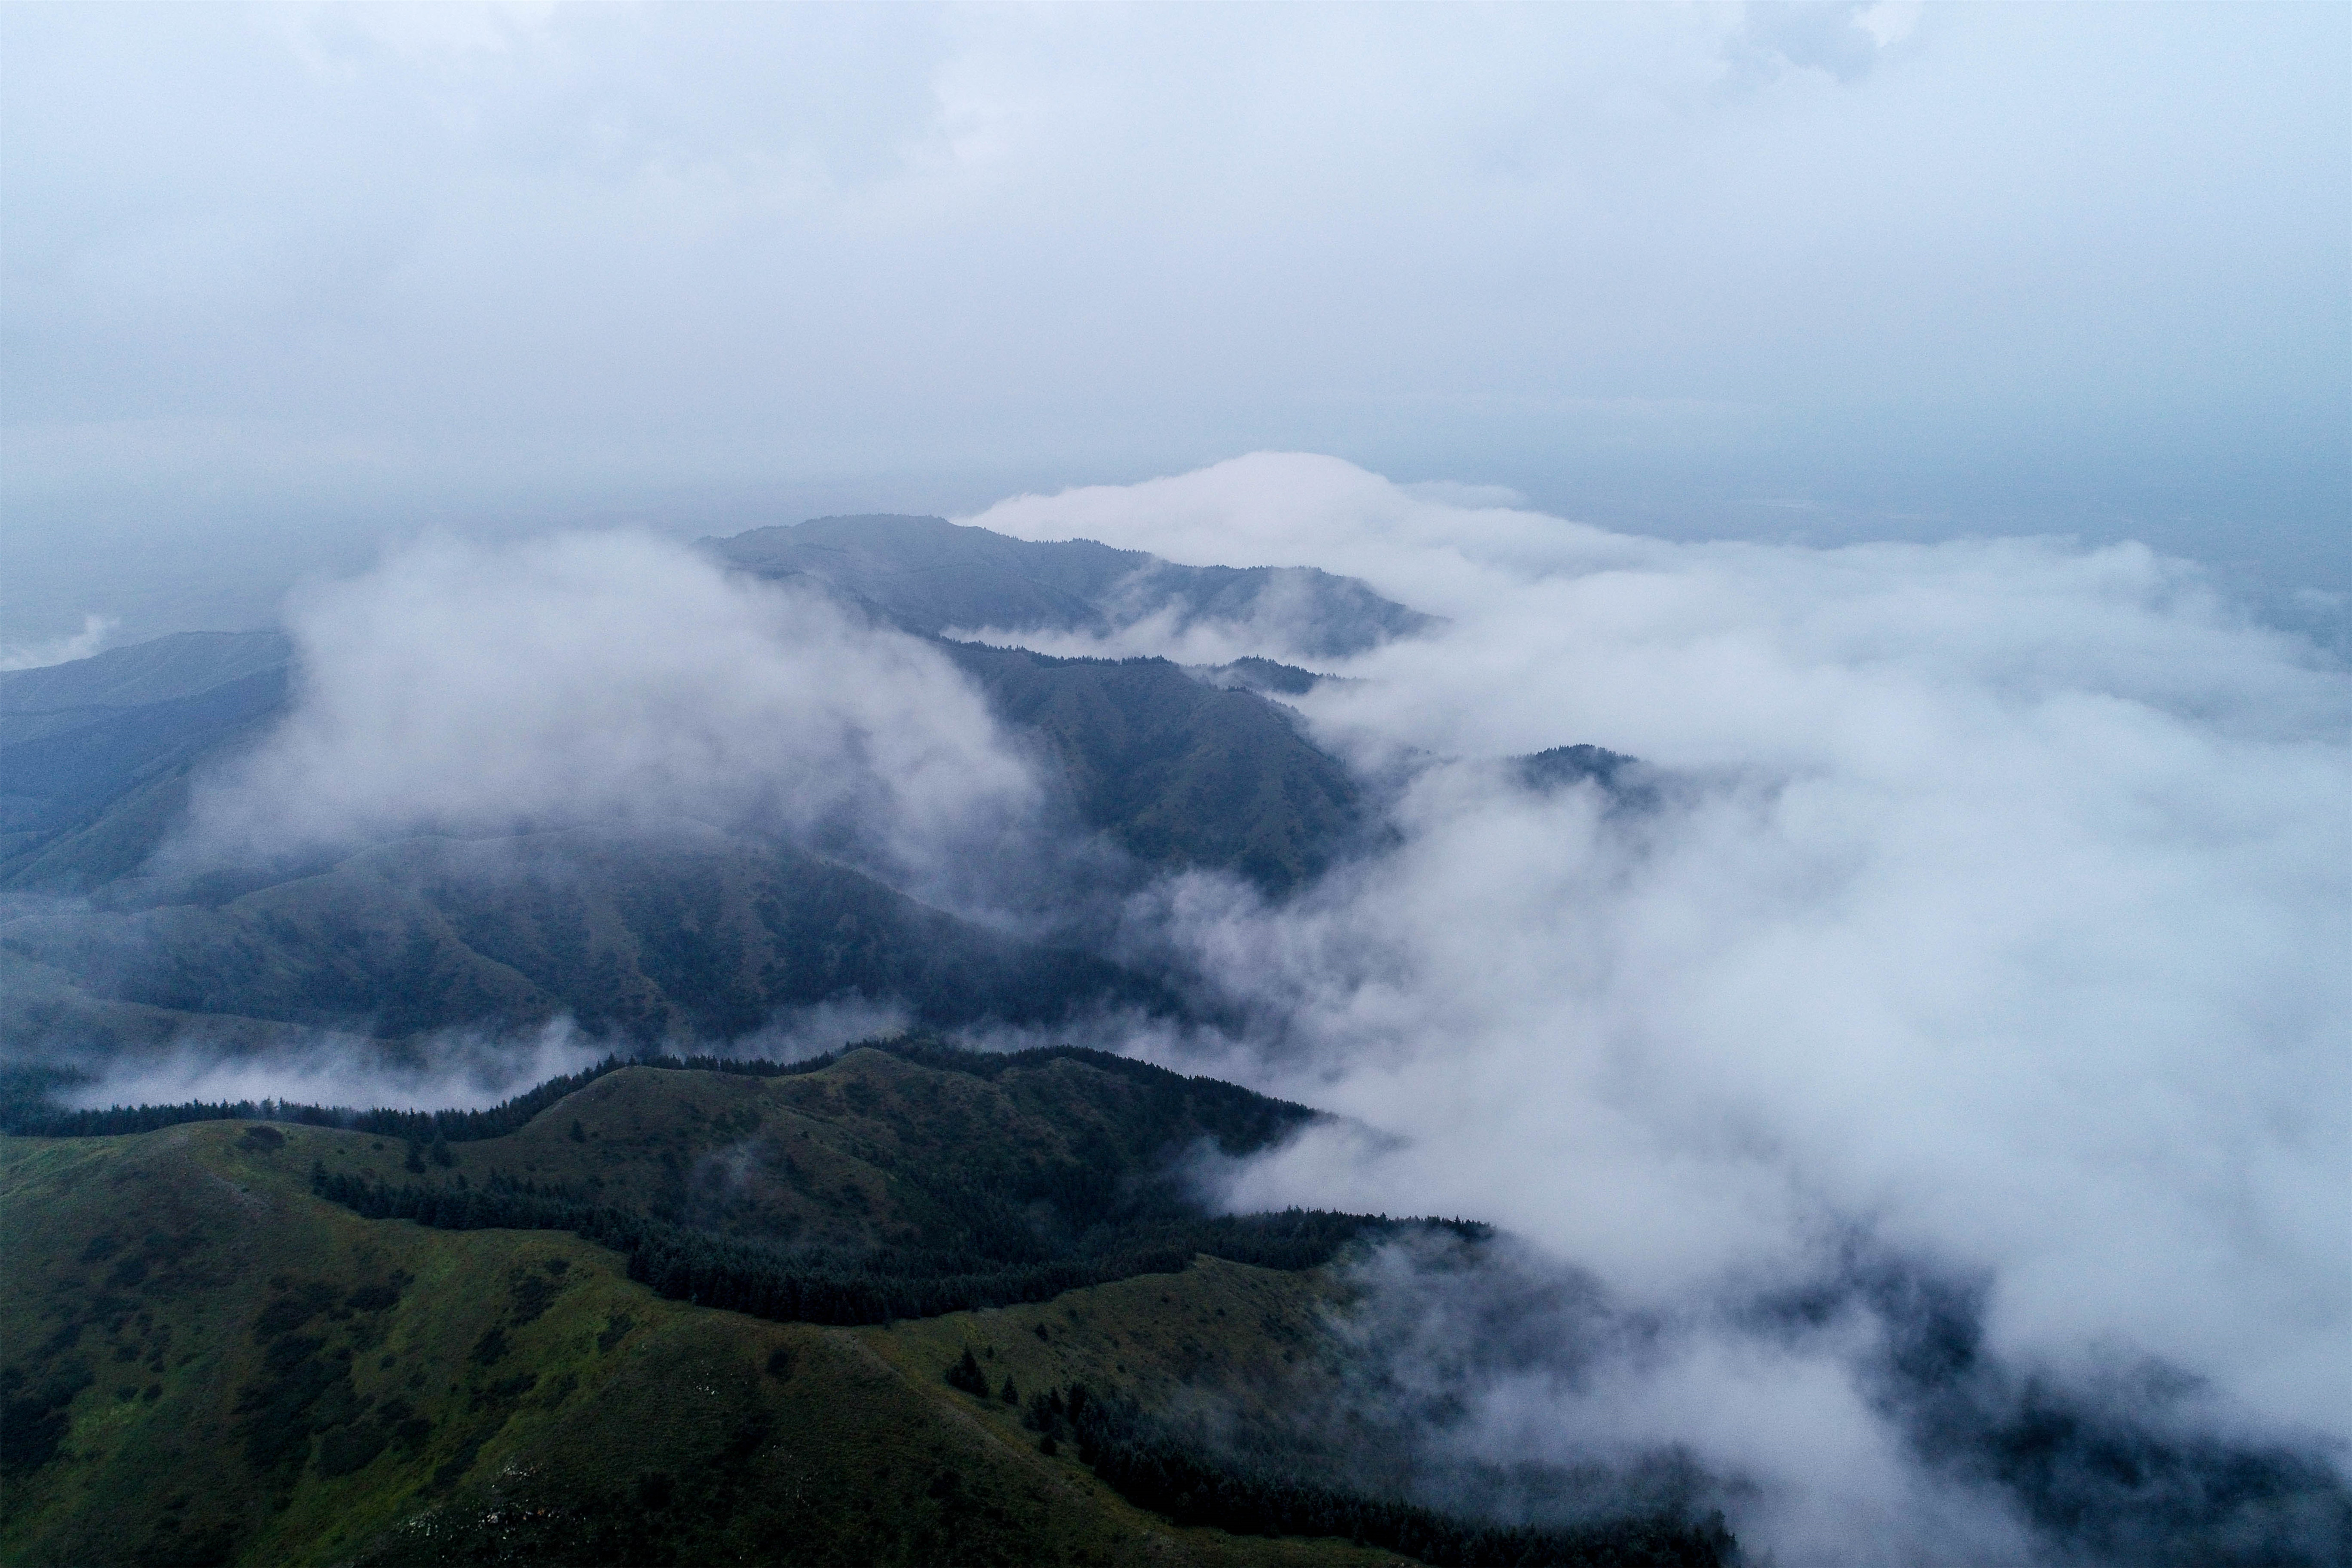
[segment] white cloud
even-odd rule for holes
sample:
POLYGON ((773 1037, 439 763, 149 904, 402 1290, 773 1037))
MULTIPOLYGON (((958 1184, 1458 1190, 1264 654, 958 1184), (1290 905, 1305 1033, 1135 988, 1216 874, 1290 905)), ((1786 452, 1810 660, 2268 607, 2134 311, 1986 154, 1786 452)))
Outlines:
POLYGON ((714 826, 830 837, 915 883, 950 873, 956 855, 1024 823, 1037 797, 1026 767, 1003 746, 982 699, 937 651, 898 632, 859 625, 816 595, 725 577, 709 561, 676 545, 635 534, 565 535, 498 550, 433 541, 394 554, 373 573, 300 595, 289 616, 299 669, 291 714, 256 751, 198 785, 184 857, 299 851, 423 832, 493 835, 530 825, 692 819, 714 826))
MULTIPOLYGON (((2063 1367, 2122 1347, 2192 1369, 2265 1420, 2352 1438, 2352 1246, 2341 1199, 2352 1187, 2352 677, 2301 643, 2244 619, 2190 568, 2140 549, 2021 540, 1822 549, 1663 544, 1507 509, 1453 507, 1328 459, 1265 455, 1153 483, 1010 500, 974 520, 1033 537, 1088 536, 1205 561, 1317 560, 1453 620, 1444 634, 1378 649, 1300 703, 1327 742, 1363 756, 1433 755, 1401 801, 1403 846, 1278 909, 1202 878, 1169 886, 1145 911, 1268 1022, 1244 1068, 1261 1086, 1356 1117, 1394 1142, 1316 1132, 1238 1176, 1234 1201, 1482 1215, 1585 1265, 1634 1302, 1680 1303, 1731 1277, 1802 1274, 1857 1226, 1893 1248, 1993 1273, 1987 1331, 1997 1353, 2063 1367), (1655 816, 1611 813, 1590 786, 1535 799, 1475 760, 1584 741, 1638 754, 1683 776, 1655 816)), ((1761 1447, 1778 1395, 1717 1410, 1718 1426, 1749 1411, 1761 1447)))
POLYGON ((95 615, 85 615, 79 632, 41 642, 0 646, 0 670, 16 670, 47 667, 88 658, 102 650, 119 623, 115 618, 95 615))
POLYGON ((61 1102, 78 1107, 274 1100, 283 1102, 370 1109, 478 1109, 497 1104, 550 1079, 583 1070, 609 1054, 610 1043, 583 1036, 569 1018, 558 1017, 520 1035, 466 1029, 439 1032, 394 1047, 356 1036, 286 1031, 287 1038, 258 1050, 224 1051, 218 1039, 192 1034, 157 1050, 81 1062, 89 1079, 59 1092, 61 1102))

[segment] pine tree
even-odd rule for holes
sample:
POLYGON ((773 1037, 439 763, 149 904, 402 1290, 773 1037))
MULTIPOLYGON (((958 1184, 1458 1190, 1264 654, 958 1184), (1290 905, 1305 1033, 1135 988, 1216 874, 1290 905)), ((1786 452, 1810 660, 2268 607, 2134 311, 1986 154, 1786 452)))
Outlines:
POLYGON ((971 1347, 967 1344, 960 1360, 945 1373, 945 1381, 951 1386, 982 1398, 989 1396, 987 1378, 971 1347))

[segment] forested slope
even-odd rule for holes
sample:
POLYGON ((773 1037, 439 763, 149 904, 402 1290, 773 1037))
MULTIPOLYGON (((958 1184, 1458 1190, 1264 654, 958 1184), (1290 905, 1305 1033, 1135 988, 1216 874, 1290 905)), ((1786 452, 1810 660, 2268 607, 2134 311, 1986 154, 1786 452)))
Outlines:
POLYGON ((1022 649, 961 644, 948 649, 1007 721, 1040 741, 1083 822, 1104 832, 1147 866, 1227 868, 1279 894, 1311 880, 1364 834, 1366 811, 1362 791, 1340 763, 1308 742, 1290 716, 1254 691, 1210 685, 1163 659, 1065 659, 1022 649))
POLYGON ((1168 1006, 1158 987, 1102 960, 1006 936, 918 903, 859 872, 783 845, 677 823, 656 834, 585 829, 484 839, 420 838, 369 848, 316 870, 215 902, 168 902, 143 908, 30 908, 0 928, 0 950, 72 977, 89 999, 197 1016, 231 1015, 395 1036, 463 1025, 513 1027, 564 1012, 592 1030, 632 1038, 731 1037, 756 1028, 780 1008, 852 993, 900 999, 925 1023, 1055 1019, 1077 1005, 1168 1006))
MULTIPOLYGON (((1217 1400, 1245 1422, 1343 1373, 1323 1323, 1344 1291, 1307 1257, 1274 1268, 1194 1256, 1029 1303, 856 1329, 768 1321, 668 1298, 619 1253, 559 1229, 454 1228, 373 1217, 320 1194, 339 1180, 510 1198, 593 1193, 606 1210, 786 1255, 890 1257, 951 1247, 1066 1255, 1107 1231, 1204 1217, 1181 1180, 1186 1150, 1262 1148, 1307 1114, 1235 1088, 1077 1050, 983 1058, 911 1040, 783 1070, 618 1067, 507 1114, 344 1118, 185 1121, 134 1134, 0 1138, 0 1556, 38 1565, 356 1563, 1328 1563, 1396 1561, 1378 1546, 1270 1536, 1269 1505, 1297 1510, 1322 1493, 1222 1462, 1159 1425, 1159 1414, 1217 1400), (1182 1504, 1151 1490, 1173 1462, 1213 1481, 1182 1504), (1088 1391, 1117 1421, 1072 1424, 1088 1391)), ((1706 1530, 1640 1520, 1602 1531, 1522 1533, 1516 1561, 1559 1563, 1717 1563, 1721 1547, 1706 1530)), ((1405 1518, 1428 1562, 1465 1561, 1486 1528, 1358 1499, 1351 1528, 1370 1541, 1405 1518)))
POLYGON ((1365 805, 1349 773, 1255 691, 1211 686, 1160 660, 1059 660, 1018 650, 942 644, 1034 763, 1055 805, 1054 844, 1007 855, 1005 895, 1060 921, 1066 934, 1043 944, 943 912, 813 847, 680 821, 470 837, 428 836, 311 852, 304 860, 170 867, 152 858, 184 824, 192 776, 260 740, 287 710, 290 647, 276 633, 179 636, 48 668, 0 673, 0 1032, 16 1040, 68 1038, 95 1047, 165 1040, 199 1020, 255 1038, 277 1027, 326 1026, 394 1038, 463 1025, 502 1029, 568 1014, 587 1028, 634 1040, 739 1037, 788 1007, 851 995, 898 1002, 923 1024, 1053 1021, 1081 1010, 1177 1007, 1162 984, 1069 947, 1087 936, 1067 912, 1118 895, 1139 873, 1194 867, 1237 873, 1278 896, 1312 879, 1363 837, 1365 805))

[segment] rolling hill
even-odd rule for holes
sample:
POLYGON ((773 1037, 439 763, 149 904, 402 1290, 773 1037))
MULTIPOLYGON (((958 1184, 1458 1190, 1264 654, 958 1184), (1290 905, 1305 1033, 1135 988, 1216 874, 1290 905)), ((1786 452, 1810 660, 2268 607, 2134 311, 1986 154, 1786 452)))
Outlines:
POLYGON ((714 1309, 685 1280, 570 1231, 375 1219, 334 1196, 404 1184, 462 1205, 593 1193, 606 1212, 798 1259, 905 1257, 945 1245, 1072 1254, 1108 1231, 1212 1222, 1182 1189, 1182 1152, 1205 1142, 1238 1153, 1279 1137, 1308 1113, 1230 1087, 1077 1050, 984 1058, 914 1040, 789 1068, 613 1066, 492 1113, 329 1113, 286 1108, 183 1108, 143 1113, 152 1130, 102 1135, 105 1114, 0 1141, 0 1216, 11 1265, 0 1292, 0 1555, 26 1564, 543 1563, 1722 1563, 1729 1543, 1711 1523, 1640 1518, 1551 1531, 1500 1530, 1233 1465, 1161 1418, 1213 1401, 1244 1424, 1305 1397, 1344 1369, 1328 1319, 1346 1302, 1344 1280, 1322 1268, 1351 1229, 1390 1224, 1337 1216, 1317 1247, 1270 1267, 1197 1250, 1144 1255, 1082 1287, 994 1307, 845 1327, 714 1309))

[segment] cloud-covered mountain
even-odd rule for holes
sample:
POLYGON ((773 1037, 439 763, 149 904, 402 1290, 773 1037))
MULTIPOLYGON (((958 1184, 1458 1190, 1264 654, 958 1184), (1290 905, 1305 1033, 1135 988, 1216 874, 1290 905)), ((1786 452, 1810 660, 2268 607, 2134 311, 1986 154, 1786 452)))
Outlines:
MULTIPOLYGON (((1280 895, 1314 879, 1369 831, 1361 788, 1283 709, 1157 658, 1073 659, 928 637, 840 612, 833 591, 726 578, 692 553, 616 538, 495 553, 432 546, 298 609, 293 634, 181 635, 58 666, 0 674, 0 771, 7 816, 0 887, 16 895, 0 932, 12 1033, 153 1045, 209 1018, 406 1037, 464 1026, 514 1030, 558 1016, 617 1037, 738 1038, 787 1008, 866 997, 931 1023, 1035 1025, 1099 1009, 1178 1010, 1173 993, 1104 956, 1110 927, 1076 918, 1150 873, 1207 868, 1280 895)), ((809 526, 870 563, 944 530, 1017 563, 1062 553, 971 530, 875 520, 809 526)), ((1412 625, 1412 616, 1358 586, 1310 574, 1328 601, 1412 625)), ((984 574, 960 601, 967 609, 1005 602, 984 574)), ((1112 554, 1102 603, 1144 557, 1112 554)), ((1263 608, 1265 578, 1227 574, 1250 588, 1232 604, 1263 608)))

